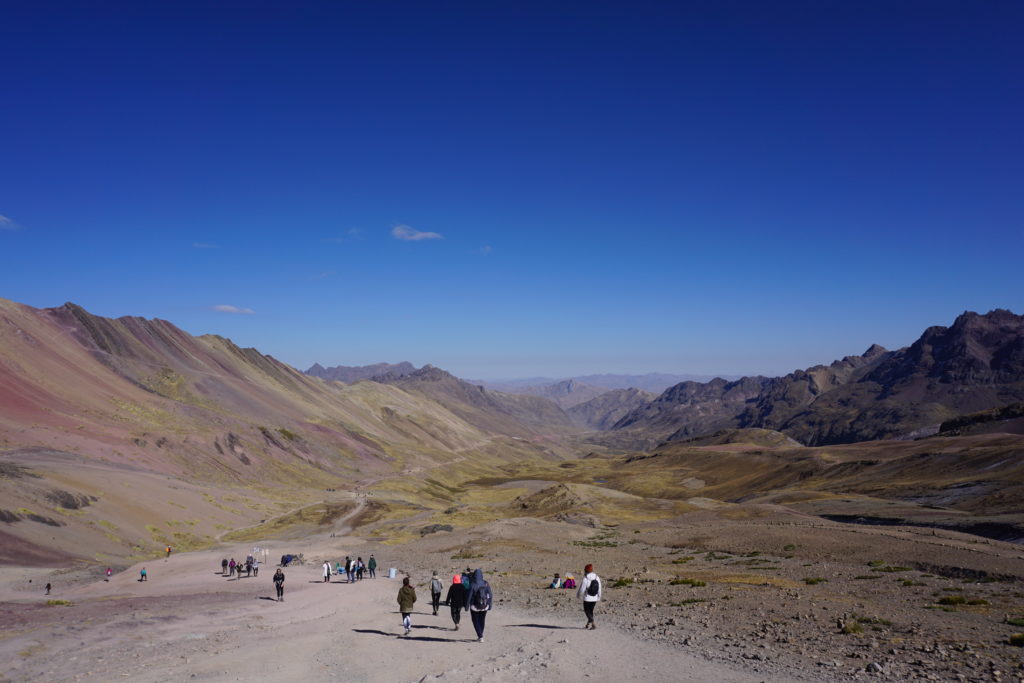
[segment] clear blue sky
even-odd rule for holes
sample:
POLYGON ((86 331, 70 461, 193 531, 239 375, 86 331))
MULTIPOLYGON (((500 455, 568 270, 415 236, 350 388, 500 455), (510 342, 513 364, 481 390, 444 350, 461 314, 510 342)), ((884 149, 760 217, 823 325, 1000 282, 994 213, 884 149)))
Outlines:
POLYGON ((218 333, 298 366, 396 362, 433 363, 466 377, 564 376, 594 372, 779 373, 863 351, 873 341, 891 348, 909 344, 930 324, 948 324, 963 310, 1024 309, 1024 6, 1019 2, 806 2, 603 3, 257 2, 3 3, 0 15, 0 296, 43 308, 73 301, 100 315, 161 317, 195 334, 218 333))

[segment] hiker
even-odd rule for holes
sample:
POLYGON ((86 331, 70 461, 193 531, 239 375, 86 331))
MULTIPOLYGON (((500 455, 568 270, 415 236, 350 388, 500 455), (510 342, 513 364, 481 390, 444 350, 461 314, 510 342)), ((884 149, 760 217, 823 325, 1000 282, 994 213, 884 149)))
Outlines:
POLYGON ((357 575, 357 580, 363 580, 365 571, 365 565, 361 557, 358 557, 356 565, 357 575))
POLYGON ((478 568, 474 572, 469 596, 468 605, 473 625, 478 637, 478 642, 483 642, 486 614, 493 606, 493 595, 489 583, 484 580, 482 569, 478 568))
POLYGON ((577 585, 573 575, 570 572, 566 577, 562 587, 566 589, 576 589, 577 585))
POLYGON ((469 594, 472 588, 473 583, 472 581, 473 573, 471 569, 467 567, 466 571, 461 576, 462 586, 463 584, 466 593, 465 598, 464 608, 468 610, 469 600, 469 594))
POLYGON ((171 553, 171 548, 172 547, 168 546, 166 548, 166 556, 169 557, 171 553))
POLYGON ((228 566, 229 568, 229 577, 234 575, 236 570, 236 563, 233 557, 231 559, 228 566))
POLYGON ((228 570, 228 559, 224 558, 221 563, 222 570, 221 574, 223 575, 227 574, 228 570))
POLYGON ((553 589, 557 589, 561 587, 561 581, 559 573, 555 573, 554 577, 551 583, 547 588, 553 589))
POLYGON ((140 582, 143 581, 147 581, 147 571, 145 567, 143 567, 140 572, 140 582))
POLYGON ((45 587, 45 594, 50 596, 51 592, 51 583, 48 582, 45 587))
POLYGON ((280 567, 278 568, 272 579, 276 589, 277 597, 277 601, 283 602, 285 575, 280 567))
POLYGON ((455 574, 452 578, 452 584, 449 589, 446 598, 454 625, 453 631, 458 631, 461 617, 461 613, 466 603, 466 597, 465 588, 462 583, 462 578, 459 574, 455 574))
POLYGON ((109 581, 112 575, 112 570, 109 566, 106 570, 106 581, 109 581))
POLYGON ((258 577, 258 574, 259 564, 258 560, 254 558, 252 564, 253 577, 258 577))
POLYGON ((347 582, 351 584, 354 580, 353 571, 354 567, 354 563, 350 556, 346 556, 345 566, 347 582))
POLYGON ((368 566, 369 574, 370 578, 376 578, 376 573, 377 562, 373 554, 371 554, 368 561, 368 566))
POLYGON ((323 564, 323 581, 329 583, 331 574, 331 568, 329 562, 325 561, 323 564))
POLYGON ((592 564, 587 564, 584 570, 584 576, 577 592, 577 596, 582 598, 583 602, 584 611, 587 618, 587 622, 584 628, 592 630, 596 629, 593 616, 595 605, 601 600, 602 590, 601 582, 597 574, 594 572, 592 564))
POLYGON ((403 578, 403 584, 398 593, 397 599, 402 617, 402 622, 405 629, 404 635, 408 636, 411 630, 411 615, 416 598, 416 594, 414 589, 410 582, 410 578, 407 576, 403 578))
POLYGON ((430 586, 433 611, 433 616, 437 615, 440 602, 441 594, 443 590, 443 585, 438 577, 437 571, 433 571, 430 586))

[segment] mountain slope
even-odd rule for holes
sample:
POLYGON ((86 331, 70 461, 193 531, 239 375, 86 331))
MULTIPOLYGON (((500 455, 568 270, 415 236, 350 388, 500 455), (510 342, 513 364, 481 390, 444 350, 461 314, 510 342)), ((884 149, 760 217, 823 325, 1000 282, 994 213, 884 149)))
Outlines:
POLYGON ((636 409, 646 405, 657 397, 655 394, 632 388, 612 390, 605 392, 590 400, 570 407, 566 412, 577 424, 591 429, 608 430, 627 414, 636 409))
POLYGON ((348 384, 363 380, 369 380, 386 375, 403 375, 413 373, 416 369, 410 362, 404 361, 396 364, 380 363, 364 366, 336 366, 325 368, 318 363, 316 363, 304 372, 309 375, 332 381, 338 381, 348 384))
POLYGON ((911 347, 891 352, 875 344, 861 356, 849 356, 828 366, 817 366, 777 378, 752 377, 729 382, 720 379, 702 384, 687 382, 674 386, 646 406, 637 408, 618 421, 613 428, 645 431, 671 439, 682 439, 729 428, 761 428, 778 430, 807 445, 817 445, 899 437, 936 430, 941 422, 961 414, 1000 406, 1024 399, 1024 318, 1000 309, 984 315, 969 312, 959 316, 951 327, 930 327, 911 347))

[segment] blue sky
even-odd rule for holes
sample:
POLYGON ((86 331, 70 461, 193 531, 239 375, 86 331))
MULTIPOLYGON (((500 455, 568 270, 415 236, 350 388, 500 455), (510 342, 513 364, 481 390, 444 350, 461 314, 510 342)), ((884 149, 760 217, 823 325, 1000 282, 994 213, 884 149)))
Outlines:
POLYGON ((100 315, 162 317, 195 334, 218 333, 298 366, 408 361, 438 365, 472 379, 654 371, 706 374, 778 373, 860 352, 875 342, 894 348, 911 343, 928 325, 949 323, 963 310, 1024 309, 1024 88, 1024 6, 1016 2, 809 2, 629 3, 21 3, 0 8, 0 296, 42 308, 73 301, 100 315))

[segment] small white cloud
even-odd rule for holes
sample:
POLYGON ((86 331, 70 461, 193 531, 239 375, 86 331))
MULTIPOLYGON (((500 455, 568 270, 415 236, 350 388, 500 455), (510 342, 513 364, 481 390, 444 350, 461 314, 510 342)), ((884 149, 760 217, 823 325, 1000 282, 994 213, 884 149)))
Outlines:
POLYGON ((222 304, 223 305, 215 305, 211 307, 211 310, 219 312, 234 314, 238 314, 251 315, 255 313, 252 309, 246 308, 240 308, 235 306, 222 304))
POLYGON ((6 216, 0 214, 0 230, 4 230, 11 231, 18 230, 22 229, 22 226, 13 220, 6 216))
POLYGON ((489 245, 485 245, 479 249, 479 253, 486 255, 490 254, 493 252, 493 248, 489 245))
POLYGON ((416 241, 432 239, 444 239, 441 234, 434 232, 426 232, 417 230, 408 225, 402 224, 393 228, 391 232, 392 236, 399 240, 410 241, 416 241))
POLYGON ((206 243, 197 242, 192 244, 192 247, 198 249, 215 249, 219 248, 218 245, 206 243))

